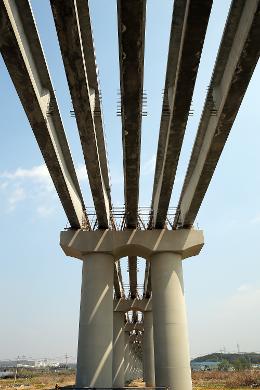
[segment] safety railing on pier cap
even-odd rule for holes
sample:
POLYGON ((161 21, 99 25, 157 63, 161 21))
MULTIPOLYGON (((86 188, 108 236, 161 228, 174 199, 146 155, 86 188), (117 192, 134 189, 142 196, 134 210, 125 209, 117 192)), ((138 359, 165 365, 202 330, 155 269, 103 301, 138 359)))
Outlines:
MULTIPOLYGON (((111 209, 110 216, 109 229, 118 231, 127 229, 126 221, 127 214, 124 206, 116 206, 111 209)), ((137 215, 137 229, 142 230, 151 230, 153 227, 153 210, 149 207, 139 207, 137 215)), ((98 230, 98 222, 95 210, 94 208, 87 208, 88 223, 85 227, 86 230, 98 230)), ((177 208, 171 206, 168 211, 165 223, 165 229, 173 229, 173 223, 175 216, 177 212, 177 208)))

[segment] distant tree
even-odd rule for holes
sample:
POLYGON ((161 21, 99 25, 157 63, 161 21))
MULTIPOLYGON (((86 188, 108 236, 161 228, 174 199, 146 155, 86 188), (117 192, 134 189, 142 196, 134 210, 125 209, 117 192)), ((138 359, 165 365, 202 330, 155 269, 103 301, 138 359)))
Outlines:
POLYGON ((250 361, 244 357, 243 356, 239 358, 237 358, 237 359, 233 361, 233 365, 236 371, 241 371, 247 369, 249 369, 251 366, 250 361))
POLYGON ((229 361, 227 359, 223 359, 223 361, 222 359, 218 366, 218 370, 223 371, 228 371, 231 366, 229 361))

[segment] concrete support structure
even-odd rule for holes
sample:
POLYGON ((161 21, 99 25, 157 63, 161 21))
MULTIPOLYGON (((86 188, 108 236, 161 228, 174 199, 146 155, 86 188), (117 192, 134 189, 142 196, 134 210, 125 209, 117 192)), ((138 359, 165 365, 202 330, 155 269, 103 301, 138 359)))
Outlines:
POLYGON ((134 377, 133 371, 134 373, 134 367, 133 354, 132 345, 133 344, 129 343, 129 380, 132 381, 134 377))
POLYGON ((0 51, 14 85, 18 94, 51 177, 71 227, 76 228, 88 225, 88 219, 85 210, 84 202, 68 144, 53 87, 32 12, 29 0, 7 0, 0 2, 0 51))
POLYGON ((165 223, 173 187, 188 118, 201 55, 208 22, 213 1, 211 0, 195 0, 191 1, 175 0, 174 3, 169 48, 163 103, 155 173, 152 200, 153 220, 151 221, 153 226, 157 228, 163 228, 165 223))
MULTIPOLYGON (((139 305, 135 299, 129 305, 122 301, 113 302, 113 283, 114 267, 113 262, 124 256, 142 256, 151 262, 152 289, 153 293, 152 302, 154 333, 155 371, 156 386, 166 386, 173 390, 191 390, 191 382, 189 354, 182 275, 182 259, 199 254, 203 244, 203 232, 193 229, 180 229, 172 231, 166 229, 145 231, 134 229, 129 229, 122 231, 101 230, 93 231, 85 231, 81 230, 76 231, 68 230, 61 233, 61 246, 67 255, 84 260, 78 360, 77 386, 100 387, 112 387, 112 352, 113 330, 113 311, 116 312, 116 307, 127 307, 139 305)), ((127 335, 125 342, 125 362, 124 369, 126 382, 140 376, 140 335, 137 331, 132 333, 130 341, 129 333, 134 330, 144 332, 144 323, 125 323, 124 330, 127 335)), ((143 307, 149 310, 149 298, 142 303, 143 307)))
POLYGON ((102 127, 102 123, 99 123, 99 136, 97 136, 95 117, 97 113, 95 109, 95 103, 98 102, 98 111, 100 111, 97 78, 95 66, 89 64, 89 61, 95 61, 95 55, 93 45, 88 7, 87 2, 68 0, 65 2, 61 0, 51 0, 52 9, 63 61, 71 96, 80 138, 94 204, 97 216, 98 224, 99 228, 105 229, 109 226, 111 201, 109 189, 110 187, 107 167, 106 154, 104 148, 104 139, 102 127), (83 49, 83 45, 91 48, 87 52, 83 49), (81 21, 81 27, 78 22, 79 14, 81 21), (84 56, 88 55, 88 60, 84 56), (88 33, 88 39, 85 38, 88 33))
POLYGON ((124 313, 118 312, 114 312, 113 331, 113 368, 112 379, 113 387, 124 387, 124 354, 125 342, 124 319, 124 313))
POLYGON ((124 332, 124 368, 124 378, 125 384, 127 383, 129 379, 130 361, 129 341, 129 332, 124 332))
POLYGON ((239 0, 233 0, 229 12, 211 79, 201 118, 189 163, 178 206, 179 211, 175 218, 174 227, 189 227, 193 225, 203 200, 232 127, 260 55, 259 37, 260 25, 260 0, 243 1, 239 0))
POLYGON ((83 260, 76 386, 81 387, 109 388, 124 385, 124 379, 133 380, 142 374, 140 366, 142 331, 145 337, 143 350, 146 385, 164 386, 172 390, 192 390, 182 270, 182 259, 199 254, 203 244, 203 233, 192 228, 260 56, 259 36, 260 26, 260 0, 232 0, 230 9, 217 57, 175 217, 170 231, 164 228, 183 141, 205 36, 213 0, 175 0, 174 4, 158 146, 149 226, 138 217, 141 135, 142 107, 146 99, 143 88, 146 0, 117 1, 121 102, 119 113, 122 118, 125 208, 123 221, 119 232, 113 213, 103 126, 101 100, 88 2, 84 0, 50 0, 65 70, 80 138, 97 218, 93 226, 88 218, 82 194, 59 111, 58 105, 32 12, 29 0, 0 0, 0 51, 24 109, 69 222, 70 230, 61 233, 61 245, 66 255, 83 260), (129 269, 131 302, 125 300, 119 258, 129 256, 129 269), (147 259, 145 275, 143 301, 138 302, 137 279, 137 255, 147 259), (135 310, 130 321, 125 325, 123 313, 126 308, 135 310), (144 311, 144 323, 138 320, 137 309, 144 311), (113 283, 117 301, 115 310, 113 299, 113 283), (153 290, 153 315, 150 309, 153 290))
POLYGON ((136 228, 137 224, 137 219, 139 191, 140 161, 141 135, 143 89, 144 55, 145 35, 146 7, 146 0, 139 0, 129 1, 117 0, 118 27, 120 78, 121 104, 119 114, 121 114, 122 122, 123 155, 124 171, 124 185, 126 212, 126 226, 129 228, 136 228))
POLYGON ((114 260, 111 255, 102 253, 94 253, 85 257, 83 261, 81 299, 78 350, 76 384, 79 387, 112 387, 112 354, 113 332, 113 288, 114 260))
POLYGON ((158 253, 152 256, 151 263, 151 271, 153 298, 154 345, 155 355, 155 374, 156 386, 164 386, 168 387, 172 390, 192 390, 189 349, 184 293, 181 256, 176 253, 164 252, 166 253, 158 253))
POLYGON ((153 324, 153 313, 151 312, 145 312, 144 315, 144 329, 143 352, 143 359, 144 383, 145 381, 147 387, 151 387, 155 386, 155 379, 154 356, 154 347, 153 324))
POLYGON ((138 311, 142 312, 151 311, 152 309, 152 298, 148 299, 142 298, 144 299, 136 299, 138 298, 132 299, 121 298, 117 300, 114 300, 114 311, 120 312, 124 312, 124 313, 132 310, 134 311, 138 311))

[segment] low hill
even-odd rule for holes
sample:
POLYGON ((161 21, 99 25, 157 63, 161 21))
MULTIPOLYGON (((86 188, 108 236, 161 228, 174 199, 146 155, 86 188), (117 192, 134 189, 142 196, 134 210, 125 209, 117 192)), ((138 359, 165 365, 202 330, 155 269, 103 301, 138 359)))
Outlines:
POLYGON ((252 364, 260 364, 260 353, 256 353, 252 352, 253 353, 214 353, 202 356, 200 356, 192 360, 192 362, 204 362, 208 361, 215 362, 225 360, 223 359, 230 361, 228 362, 232 363, 238 359, 245 358, 252 364))

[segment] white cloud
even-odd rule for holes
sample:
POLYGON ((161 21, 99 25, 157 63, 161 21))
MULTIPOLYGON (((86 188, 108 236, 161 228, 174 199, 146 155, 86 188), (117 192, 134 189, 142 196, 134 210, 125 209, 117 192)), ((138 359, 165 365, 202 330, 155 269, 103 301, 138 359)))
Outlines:
POLYGON ((20 181, 29 180, 37 182, 47 186, 51 186, 51 178, 49 174, 48 170, 45 164, 41 164, 41 165, 30 168, 29 169, 19 168, 12 172, 6 171, 0 174, 0 177, 10 181, 20 181))
POLYGON ((0 185, 0 189, 5 190, 3 199, 7 205, 7 207, 3 209, 7 212, 14 211, 19 203, 27 201, 31 201, 31 207, 35 206, 37 213, 42 216, 45 216, 50 214, 53 207, 53 200, 55 197, 54 185, 53 184, 47 168, 45 164, 40 165, 25 169, 20 167, 13 171, 8 171, 0 172, 0 180, 4 181, 0 185))
POLYGON ((13 211, 18 203, 22 201, 26 198, 26 194, 25 190, 21 187, 17 187, 17 188, 13 190, 8 198, 8 204, 9 206, 8 211, 13 211))
MULTIPOLYGON (((56 212, 57 194, 47 167, 45 164, 42 164, 27 168, 20 167, 12 171, 8 171, 0 172, 0 190, 4 190, 5 201, 9 207, 3 207, 4 212, 14 211, 18 204, 24 201, 30 201, 32 210, 40 216, 45 218, 56 212)), ((84 182, 88 180, 85 164, 79 164, 76 169, 76 173, 79 181, 84 182)))

